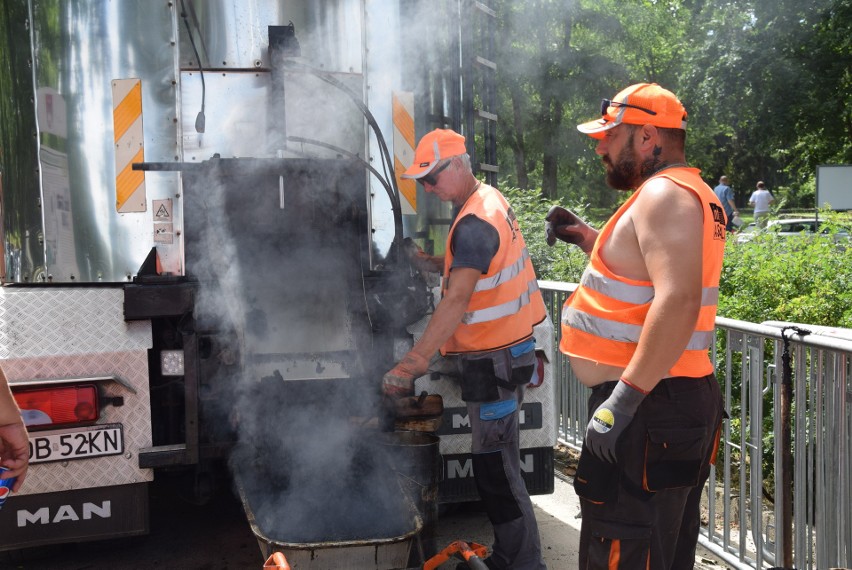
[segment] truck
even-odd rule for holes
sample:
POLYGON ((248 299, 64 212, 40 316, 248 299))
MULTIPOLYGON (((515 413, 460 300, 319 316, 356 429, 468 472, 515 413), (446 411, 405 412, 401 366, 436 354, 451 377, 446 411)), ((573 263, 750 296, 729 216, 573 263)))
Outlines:
MULTIPOLYGON (((384 0, 5 0, 0 15, 0 213, 0 361, 30 432, 30 467, 24 488, 0 510, 0 551, 148 533, 148 488, 158 474, 183 473, 194 501, 204 502, 235 464, 284 454, 290 466, 307 461, 302 451, 329 446, 338 439, 328 426, 367 425, 380 407, 381 375, 416 341, 440 296, 437 277, 420 273, 407 261, 412 246, 440 256, 452 219, 453 209, 399 174, 411 163, 416 139, 435 128, 451 128, 465 135, 475 174, 494 186, 497 182, 494 40, 497 14, 483 2, 384 0), (284 439, 296 447, 281 451, 284 439)), ((537 368, 523 407, 521 437, 523 474, 532 495, 552 492, 556 397, 551 371, 554 331, 549 318, 536 329, 537 368)), ((442 396, 440 502, 476 501, 470 454, 470 426, 450 357, 416 381, 416 392, 442 396)), ((316 464, 310 473, 334 476, 334 466, 316 464)))

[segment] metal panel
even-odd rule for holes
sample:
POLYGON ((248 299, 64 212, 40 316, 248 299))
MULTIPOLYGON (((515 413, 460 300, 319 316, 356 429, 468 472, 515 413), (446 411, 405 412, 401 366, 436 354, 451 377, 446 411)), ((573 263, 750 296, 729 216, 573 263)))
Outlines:
POLYGON ((201 282, 195 316, 206 327, 237 330, 230 344, 246 358, 257 378, 277 375, 287 380, 344 378, 361 375, 371 341, 360 263, 369 237, 363 233, 366 205, 363 166, 350 160, 308 159, 220 159, 205 162, 202 166, 183 173, 187 204, 186 231, 187 273, 201 282))
MULTIPOLYGON (((269 71, 268 26, 294 24, 301 49, 300 61, 341 78, 359 98, 364 90, 362 78, 363 59, 362 0, 331 0, 317 3, 304 0, 222 0, 174 2, 164 1, 10 0, 0 23, 0 35, 6 45, 31 46, 10 55, 0 74, 0 85, 11 97, 0 109, 0 143, 5 150, 2 175, 3 255, 7 282, 123 282, 135 273, 155 243, 164 272, 184 273, 181 249, 182 207, 178 199, 172 212, 173 239, 162 239, 162 219, 154 218, 153 203, 180 197, 178 173, 169 172, 145 173, 145 198, 133 205, 134 212, 116 213, 116 171, 114 147, 112 81, 141 79, 144 157, 147 162, 183 161, 185 152, 200 161, 219 151, 223 156, 274 156, 277 148, 265 149, 265 120, 271 113, 263 77, 269 71), (194 119, 202 105, 197 59, 201 59, 210 111, 211 136, 202 137, 194 130, 194 119), (215 134, 217 124, 236 130, 215 134), (238 75, 220 76, 211 70, 227 70, 238 75), (201 56, 194 56, 189 29, 201 56), (180 108, 188 110, 186 122, 181 119, 180 108), (179 78, 180 66, 187 71, 179 78)), ((288 104, 294 127, 289 135, 315 139, 365 157, 363 118, 351 101, 341 101, 339 93, 328 99, 312 97, 288 104), (319 127, 320 123, 332 126, 335 138, 319 127), (337 113, 325 112, 322 101, 337 113), (338 139, 343 125, 344 144, 338 139)), ((290 88, 291 96, 298 91, 317 93, 313 82, 290 88)), ((327 156, 333 152, 315 145, 308 151, 314 156, 327 156)), ((324 93, 335 91, 326 84, 324 93)))
POLYGON ((150 322, 144 321, 125 322, 122 315, 123 293, 121 288, 57 288, 47 289, 30 289, 0 288, 0 359, 74 355, 145 350, 151 346, 150 322))
MULTIPOLYGON (((85 0, 41 0, 30 2, 30 38, 15 45, 31 45, 31 67, 14 66, 15 83, 23 86, 26 76, 32 91, 26 93, 21 89, 12 92, 14 105, 35 107, 36 123, 34 129, 19 129, 7 155, 19 153, 18 145, 28 146, 33 132, 37 133, 38 156, 17 155, 17 172, 39 172, 38 184, 32 184, 26 176, 6 179, 4 204, 7 280, 14 282, 124 281, 137 270, 153 244, 153 221, 149 206, 145 212, 116 215, 115 174, 112 108, 112 79, 142 78, 142 102, 145 125, 146 159, 156 161, 177 159, 176 137, 174 4, 166 1, 141 3, 131 0, 96 2, 85 0), (35 222, 33 207, 42 206, 41 223, 35 222), (14 215, 7 209, 21 205, 23 214, 14 215)), ((148 199, 171 197, 176 191, 176 177, 159 176, 148 183, 148 199)), ((7 22, 2 34, 19 39, 26 21, 7 22)), ((26 12, 26 0, 11 0, 13 13, 26 12)), ((168 247, 162 256, 169 259, 168 247)))
MULTIPOLYGON (((253 71, 230 71, 204 74, 206 127, 204 133, 196 133, 194 125, 196 115, 201 108, 202 90, 200 75, 197 71, 185 71, 181 73, 182 147, 185 162, 202 162, 217 153, 224 158, 239 157, 268 158, 277 156, 283 145, 279 145, 278 133, 271 132, 269 113, 257 111, 271 108, 270 98, 274 96, 271 75, 267 70, 253 71)), ((363 116, 348 96, 308 72, 284 73, 284 92, 287 135, 327 145, 364 158, 365 122, 363 116)), ((288 155, 336 158, 341 152, 310 143, 295 143, 290 141, 288 155)), ((350 74, 330 74, 354 93, 360 93, 363 88, 362 76, 350 74)))
POLYGON ((122 318, 123 289, 111 288, 0 289, 0 357, 10 384, 40 379, 111 376, 121 379, 129 388, 115 382, 101 382, 101 392, 105 397, 123 397, 123 406, 108 405, 103 408, 99 423, 122 423, 124 432, 125 451, 124 455, 32 465, 22 494, 29 494, 149 481, 153 479, 153 470, 139 469, 137 456, 140 449, 151 446, 148 350, 152 344, 150 321, 125 322, 122 318))
MULTIPOLYGON (((362 0, 324 0, 320 2, 307 0, 183 0, 190 26, 198 35, 195 40, 203 68, 220 69, 249 69, 270 67, 267 38, 269 25, 285 26, 293 22, 303 57, 312 64, 327 71, 361 73, 362 61, 360 16, 362 0)), ((197 68, 198 64, 189 42, 185 24, 181 22, 181 67, 185 69, 197 68)))
MULTIPOLYGON (((521 450, 542 447, 551 447, 556 444, 557 434, 555 390, 556 386, 552 363, 553 359, 553 340, 555 336, 553 326, 548 318, 535 327, 536 350, 545 353, 544 380, 540 387, 527 389, 524 398, 523 410, 532 413, 540 411, 541 415, 526 417, 522 411, 521 418, 520 442, 521 450), (540 429, 529 429, 528 425, 540 425, 540 429)), ((435 379, 428 375, 415 380, 415 393, 424 391, 441 394, 446 412, 452 412, 452 409, 465 410, 465 404, 461 397, 461 389, 456 378, 451 375, 441 374, 435 379)), ((470 434, 451 429, 454 421, 465 421, 467 416, 454 419, 452 414, 445 414, 444 422, 450 423, 441 430, 456 431, 450 435, 441 435, 441 454, 461 454, 470 452, 470 434)), ((414 332, 415 339, 420 335, 414 332)))

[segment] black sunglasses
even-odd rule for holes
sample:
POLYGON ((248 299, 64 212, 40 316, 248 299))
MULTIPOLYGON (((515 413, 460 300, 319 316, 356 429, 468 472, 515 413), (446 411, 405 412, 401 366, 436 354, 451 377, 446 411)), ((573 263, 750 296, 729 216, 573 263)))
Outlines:
POLYGON ((601 115, 603 116, 607 115, 608 107, 612 106, 617 107, 625 107, 637 109, 652 115, 658 114, 654 111, 641 107, 608 99, 602 99, 601 106, 601 115))
POLYGON ((452 161, 448 160, 436 169, 420 178, 421 182, 434 186, 437 182, 436 178, 438 174, 448 167, 452 161))

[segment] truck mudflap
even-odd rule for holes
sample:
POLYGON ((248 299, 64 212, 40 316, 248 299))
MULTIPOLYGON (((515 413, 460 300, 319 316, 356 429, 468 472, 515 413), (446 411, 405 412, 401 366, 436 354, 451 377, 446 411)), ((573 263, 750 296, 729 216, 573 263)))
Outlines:
MULTIPOLYGON (((443 479, 439 486, 439 503, 467 502, 480 500, 473 476, 473 458, 471 453, 466 454, 443 455, 444 469, 443 479)), ((520 449, 520 459, 522 476, 530 495, 550 494, 554 492, 554 450, 552 446, 545 447, 520 449)))
POLYGON ((97 540, 147 534, 149 530, 148 503, 148 483, 132 484, 26 495, 13 495, 6 501, 0 514, 0 550, 13 550, 51 544, 97 540))

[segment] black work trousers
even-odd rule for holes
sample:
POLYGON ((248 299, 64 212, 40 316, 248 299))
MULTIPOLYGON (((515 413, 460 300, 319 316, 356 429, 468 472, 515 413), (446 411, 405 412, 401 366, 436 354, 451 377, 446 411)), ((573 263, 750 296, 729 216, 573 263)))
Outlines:
MULTIPOLYGON (((724 410, 718 384, 713 374, 700 378, 677 377, 662 380, 643 401, 616 446, 617 461, 615 465, 596 459, 584 446, 574 487, 581 498, 582 522, 580 544, 580 570, 688 570, 693 568, 700 521, 700 499, 717 449, 724 410)), ((594 388, 589 400, 589 416, 608 398, 617 382, 607 382, 594 388)))

